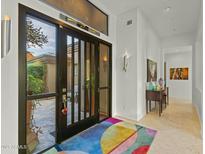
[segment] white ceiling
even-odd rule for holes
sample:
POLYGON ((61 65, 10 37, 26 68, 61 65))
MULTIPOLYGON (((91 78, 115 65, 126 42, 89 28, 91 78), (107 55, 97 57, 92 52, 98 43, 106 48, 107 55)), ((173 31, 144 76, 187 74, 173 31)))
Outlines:
POLYGON ((186 33, 195 32, 197 28, 200 11, 201 0, 97 0, 101 3, 108 9, 116 15, 118 15, 128 10, 138 7, 142 9, 145 15, 151 23, 153 27, 161 38, 163 38, 184 33, 186 33), (171 9, 168 13, 163 10, 167 7, 171 7, 171 9))

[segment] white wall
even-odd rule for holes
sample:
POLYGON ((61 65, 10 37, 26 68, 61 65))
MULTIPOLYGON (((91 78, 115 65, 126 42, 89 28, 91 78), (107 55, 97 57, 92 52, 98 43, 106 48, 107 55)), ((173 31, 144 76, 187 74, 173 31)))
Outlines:
MULTIPOLYGON (((204 5, 201 5, 201 10, 198 27, 196 38, 193 49, 193 86, 192 94, 193 100, 192 100, 197 110, 201 122, 201 126, 202 128, 203 126, 203 18, 202 13, 203 15, 203 10, 202 6, 204 5)), ((203 128, 201 130, 202 132, 203 128)))
POLYGON ((191 103, 192 101, 192 48, 188 46, 186 50, 185 48, 182 52, 179 48, 169 49, 170 53, 166 53, 165 56, 165 60, 167 64, 166 72, 167 80, 167 85, 169 88, 169 94, 170 98, 174 98, 176 100, 184 100, 180 102, 191 103), (189 69, 189 73, 188 80, 170 80, 170 68, 182 68, 184 67, 188 67, 189 69), (177 52, 174 51, 178 50, 177 51, 177 52))
POLYGON ((160 42, 156 34, 143 14, 141 10, 136 8, 128 11, 122 14, 117 17, 117 63, 116 67, 117 75, 117 81, 116 85, 117 89, 117 95, 116 100, 117 104, 116 109, 117 114, 130 119, 137 120, 141 119, 145 114, 145 94, 146 72, 146 59, 148 58, 153 60, 158 63, 158 78, 160 75, 161 53, 161 49, 160 42), (122 72, 122 67, 123 61, 122 56, 126 49, 131 56, 129 60, 128 68, 127 72, 122 72), (132 25, 126 25, 128 20, 132 20, 132 25))
POLYGON ((137 38, 137 87, 137 120, 140 120, 146 114, 145 97, 145 87, 147 80, 147 59, 150 59, 156 62, 157 62, 157 76, 158 80, 161 76, 160 77, 161 67, 161 43, 159 38, 155 31, 152 27, 150 23, 140 9, 138 9, 137 20, 138 18, 137 27, 137 33, 138 31, 137 38))
MULTIPOLYGON (((2 68, 2 97, 1 101, 2 107, 2 126, 3 126, 1 131, 2 135, 2 145, 10 146, 18 146, 18 3, 23 4, 50 16, 57 19, 59 18, 59 11, 56 10, 44 4, 38 0, 2 0, 2 14, 1 19, 5 15, 9 15, 12 21, 11 44, 11 48, 10 52, 7 57, 1 60, 2 68)), ((112 49, 113 55, 113 100, 112 98, 113 106, 113 114, 115 114, 116 103, 115 99, 116 85, 115 87, 116 81, 116 75, 115 71, 116 63, 115 57, 116 53, 116 17, 108 10, 103 6, 99 4, 96 0, 91 1, 101 9, 110 15, 109 18, 109 35, 108 37, 102 34, 100 38, 112 43, 113 45, 113 51, 112 49)), ((2 153, 11 154, 17 153, 18 149, 16 148, 2 148, 2 153)))
POLYGON ((122 14, 117 17, 117 58, 116 63, 117 61, 116 69, 117 73, 116 84, 116 88, 117 92, 116 99, 117 104, 116 109, 117 114, 124 117, 132 119, 137 119, 137 67, 137 15, 137 9, 136 9, 128 11, 122 14), (122 71, 123 63, 123 55, 126 50, 130 55, 131 56, 129 60, 127 72, 122 71), (132 25, 128 25, 128 27, 126 24, 128 20, 132 20, 132 25))

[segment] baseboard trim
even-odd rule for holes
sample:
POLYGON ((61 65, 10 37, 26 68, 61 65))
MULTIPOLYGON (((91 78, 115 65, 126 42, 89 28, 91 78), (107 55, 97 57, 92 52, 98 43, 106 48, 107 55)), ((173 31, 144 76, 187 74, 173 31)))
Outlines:
POLYGON ((138 114, 137 121, 139 121, 144 118, 145 114, 146 116, 145 112, 143 115, 143 113, 139 115, 138 114))
POLYGON ((199 117, 200 127, 200 133, 202 139, 203 137, 203 123, 201 118, 200 115, 198 107, 194 102, 193 105, 197 113, 198 119, 199 117))
POLYGON ((127 115, 117 114, 115 114, 114 117, 120 117, 134 121, 137 121, 137 118, 132 117, 127 115))
POLYGON ((184 99, 175 97, 169 97, 169 102, 172 102, 170 103, 175 102, 183 103, 192 104, 192 100, 188 99, 184 99))

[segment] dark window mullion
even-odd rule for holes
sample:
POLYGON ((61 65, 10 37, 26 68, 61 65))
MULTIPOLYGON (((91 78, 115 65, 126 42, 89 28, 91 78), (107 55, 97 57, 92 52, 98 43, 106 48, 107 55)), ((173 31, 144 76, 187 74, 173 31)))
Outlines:
POLYGON ((45 98, 57 96, 57 93, 46 93, 42 94, 30 95, 27 96, 27 100, 32 100, 45 98))
POLYGON ((109 58, 108 57, 109 61, 109 85, 108 83, 109 87, 108 93, 109 97, 109 102, 108 109, 110 118, 112 115, 112 49, 109 45, 109 54, 108 52, 109 58))
POLYGON ((80 121, 81 117, 81 41, 79 38, 78 47, 78 121, 80 121))
POLYGON ((92 65, 91 67, 92 63, 92 51, 91 53, 92 47, 92 43, 90 42, 89 58, 90 62, 89 64, 90 64, 89 68, 90 72, 89 70, 90 75, 89 73, 89 80, 90 78, 89 83, 89 89, 90 97, 89 102, 90 100, 89 105, 89 117, 91 117, 92 105, 92 86, 91 82, 92 72, 92 65))
POLYGON ((71 109, 72 107, 71 114, 71 121, 73 125, 74 121, 74 112, 75 114, 74 109, 74 99, 75 101, 74 96, 74 81, 75 75, 74 68, 75 70, 74 59, 74 54, 75 56, 74 51, 74 39, 72 36, 72 55, 71 53, 72 57, 72 92, 71 97, 72 95, 71 104, 71 109))
POLYGON ((97 103, 99 102, 99 90, 98 92, 99 88, 98 90, 99 86, 99 44, 97 43, 95 43, 95 58, 96 62, 95 73, 95 115, 97 115, 99 120, 99 106, 101 104, 97 103))
POLYGON ((99 87, 100 91, 102 89, 110 89, 110 87, 106 86, 104 87, 99 87))
POLYGON ((87 43, 85 40, 84 45, 84 86, 83 84, 84 88, 83 86, 84 90, 84 119, 86 119, 86 96, 87 92, 86 85, 86 69, 87 65, 86 67, 87 63, 86 65, 87 51, 87 43))

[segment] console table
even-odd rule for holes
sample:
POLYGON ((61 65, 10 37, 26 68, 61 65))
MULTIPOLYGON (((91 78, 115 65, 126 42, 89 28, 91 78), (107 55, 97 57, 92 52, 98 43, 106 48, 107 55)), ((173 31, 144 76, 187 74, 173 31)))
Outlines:
POLYGON ((159 116, 161 116, 162 110, 162 105, 163 101, 165 102, 165 106, 166 108, 166 104, 169 102, 168 93, 168 87, 164 90, 157 91, 153 90, 146 90, 146 112, 147 114, 150 110, 151 112, 151 101, 154 101, 159 103, 159 116), (149 107, 149 111, 148 109, 149 107))

